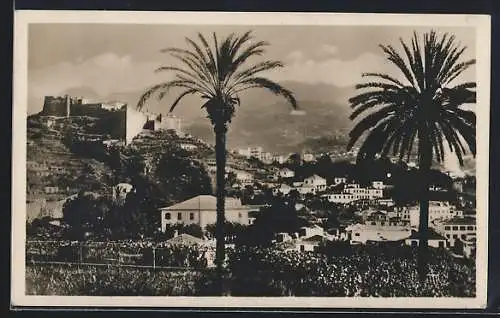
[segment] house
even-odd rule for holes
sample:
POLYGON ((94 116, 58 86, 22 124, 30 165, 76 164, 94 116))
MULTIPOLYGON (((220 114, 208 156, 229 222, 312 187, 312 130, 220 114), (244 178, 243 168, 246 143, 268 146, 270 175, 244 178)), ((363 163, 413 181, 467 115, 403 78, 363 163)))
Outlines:
MULTIPOLYGON (((205 229, 207 225, 216 223, 216 197, 211 195, 200 195, 168 207, 161 208, 159 209, 161 217, 161 226, 162 232, 165 232, 167 225, 169 225, 180 223, 187 225, 192 224, 197 224, 203 229, 205 229)), ((255 210, 255 207, 250 207, 242 205, 239 199, 227 197, 225 201, 225 217, 228 222, 238 223, 244 225, 250 225, 249 215, 248 217, 249 212, 255 210)))
POLYGON ((271 153, 267 152, 262 152, 259 159, 264 163, 267 164, 271 164, 273 161, 273 155, 271 153))
POLYGON ((241 148, 237 150, 237 153, 242 156, 247 157, 247 158, 250 157, 250 149, 248 148, 241 148))
POLYGON ((313 235, 315 236, 306 237, 298 240, 296 245, 297 245, 299 251, 317 251, 322 243, 327 239, 324 236, 320 235, 313 235))
POLYGON ((347 178, 343 177, 335 177, 334 180, 334 185, 344 184, 347 183, 347 178))
POLYGON ((411 233, 411 228, 407 225, 400 223, 391 223, 383 221, 371 221, 373 222, 362 224, 356 224, 346 227, 347 239, 350 240, 351 244, 365 244, 368 242, 377 242, 400 241, 410 237, 411 233))
POLYGON ((315 188, 316 191, 322 191, 326 190, 327 183, 325 178, 323 178, 315 174, 315 175, 309 177, 303 180, 303 187, 311 187, 315 188))
POLYGON ((377 189, 383 190, 385 187, 384 183, 382 182, 384 181, 373 181, 372 184, 372 188, 377 189))
POLYGON ((295 189, 302 195, 311 194, 315 194, 317 190, 316 187, 309 185, 305 185, 303 184, 295 189))
POLYGON ((304 153, 302 157, 304 162, 311 162, 315 160, 315 158, 314 154, 308 153, 304 153))
POLYGON ((447 246, 454 247, 457 242, 462 241, 459 243, 467 243, 475 248, 476 230, 476 219, 471 217, 456 217, 437 223, 435 227, 435 230, 446 238, 447 242, 447 246))
POLYGON ((178 235, 175 233, 173 238, 170 239, 165 242, 168 245, 175 245, 190 246, 201 245, 205 245, 206 242, 204 240, 185 233, 178 235))
POLYGON ((248 149, 250 150, 249 151, 250 157, 256 158, 260 160, 262 155, 263 149, 262 147, 252 147, 248 149))
POLYGON ((197 149, 197 146, 191 143, 181 143, 180 146, 181 149, 189 151, 192 151, 197 149))
POLYGON ((254 178, 253 174, 250 173, 245 171, 239 170, 234 170, 235 176, 237 181, 244 185, 251 184, 254 182, 254 178))
POLYGON ((288 195, 290 192, 290 191, 294 189, 294 188, 286 184, 280 184, 279 186, 273 189, 273 195, 276 195, 280 193, 284 195, 288 195))
MULTIPOLYGON (((433 230, 429 228, 428 235, 428 246, 438 248, 444 248, 446 245, 446 238, 441 235, 437 233, 433 230)), ((419 232, 415 231, 413 231, 410 237, 406 238, 405 241, 405 245, 415 247, 419 245, 419 236, 420 238, 419 232)))
POLYGON ((291 241, 292 239, 292 238, 288 233, 282 232, 280 233, 276 233, 276 242, 280 243, 283 242, 291 241))
POLYGON ((379 199, 377 200, 377 204, 380 206, 389 207, 393 207, 395 204, 394 200, 390 198, 388 199, 379 199))
MULTIPOLYGON (((462 215, 462 211, 456 210, 454 206, 444 201, 429 201, 429 226, 434 226, 434 221, 439 220, 451 219, 451 218, 462 215)), ((415 205, 410 207, 409 208, 409 216, 410 222, 412 227, 418 227, 420 215, 420 205, 415 205)))
POLYGON ((323 242, 324 242, 328 239, 324 236, 320 235, 314 235, 312 236, 304 237, 296 239, 284 241, 286 242, 286 251, 295 251, 306 252, 317 251, 323 242))
POLYGON ((339 204, 348 204, 354 201, 355 201, 354 195, 347 193, 342 193, 337 193, 325 194, 320 197, 328 198, 327 199, 328 201, 339 204))
POLYGON ((287 158, 285 156, 281 155, 274 155, 272 159, 272 161, 276 162, 280 164, 282 164, 286 162, 287 158))
POLYGON ((293 178, 295 176, 295 172, 294 171, 287 168, 283 168, 278 171, 278 178, 293 178))
POLYGON ((325 233, 323 228, 317 225, 315 225, 313 226, 300 228, 299 233, 299 237, 308 237, 316 235, 321 235, 322 237, 325 233))
POLYGON ((47 194, 55 194, 59 192, 59 188, 56 186, 45 186, 44 188, 44 192, 47 194))
POLYGON ((133 187, 131 184, 125 183, 120 183, 113 187, 112 192, 112 196, 114 201, 120 202, 124 202, 128 194, 129 193, 133 191, 133 187))

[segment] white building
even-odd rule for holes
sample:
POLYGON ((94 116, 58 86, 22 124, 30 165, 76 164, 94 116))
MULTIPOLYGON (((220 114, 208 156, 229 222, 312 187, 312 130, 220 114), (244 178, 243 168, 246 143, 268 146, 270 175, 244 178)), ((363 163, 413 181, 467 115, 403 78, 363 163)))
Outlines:
POLYGON ((273 194, 276 195, 279 193, 284 194, 282 195, 287 195, 291 192, 290 191, 294 189, 294 188, 286 184, 280 184, 279 186, 273 189, 273 194))
POLYGON ((264 163, 267 164, 271 164, 273 161, 273 155, 271 153, 267 152, 262 152, 259 159, 264 163))
POLYGON ((293 170, 286 168, 282 168, 284 169, 280 169, 277 174, 278 178, 293 178, 295 176, 295 172, 293 170))
POLYGON ((177 117, 174 115, 170 113, 166 114, 168 115, 163 115, 161 114, 157 116, 155 123, 155 129, 174 130, 179 135, 182 131, 182 123, 181 118, 177 117))
POLYGON ((321 245, 326 239, 324 236, 320 235, 313 235, 315 236, 305 237, 303 238, 298 240, 296 245, 299 251, 317 251, 318 249, 321 245))
POLYGON ((301 195, 312 194, 316 194, 317 190, 317 188, 311 185, 306 185, 302 184, 302 185, 296 188, 296 189, 301 195))
POLYGON ((474 218, 466 217, 455 217, 450 219, 437 223, 435 228, 437 232, 446 237, 446 239, 448 242, 447 246, 454 247, 459 239, 465 246, 470 245, 470 247, 475 249, 476 231, 476 221, 474 218))
POLYGON ((393 207, 395 204, 394 200, 390 198, 388 199, 378 199, 377 202, 378 205, 388 207, 393 207))
POLYGON ((315 158, 314 154, 308 153, 304 153, 302 157, 304 162, 311 162, 315 160, 315 158))
MULTIPOLYGON (((439 220, 443 220, 450 219, 457 216, 462 216, 462 211, 456 210, 454 206, 450 205, 448 202, 440 201, 429 201, 429 226, 433 227, 434 221, 439 220)), ((420 218, 420 206, 418 205, 408 207, 409 211, 409 217, 410 223, 412 227, 418 227, 419 222, 420 218)))
MULTIPOLYGON (((101 105, 102 108, 106 110, 118 110, 127 105, 125 104, 127 103, 117 101, 116 102, 112 102, 104 103, 101 105)), ((85 104, 83 101, 82 102, 82 104, 85 104)))
POLYGON ((193 151, 193 150, 197 149, 197 146, 191 143, 181 143, 180 146, 181 149, 189 151, 193 151))
POLYGON ((347 193, 333 193, 329 194, 325 194, 320 197, 328 198, 327 199, 328 201, 339 204, 348 204, 356 200, 354 197, 354 195, 347 193))
POLYGON ((247 157, 247 158, 250 157, 250 148, 239 148, 237 151, 238 154, 242 156, 247 157))
MULTIPOLYGON (((161 216, 161 228, 164 233, 167 225, 181 223, 186 225, 193 224, 197 224, 203 229, 205 229, 207 225, 216 223, 216 197, 211 195, 199 195, 183 202, 159 209, 161 216)), ((255 210, 254 208, 242 205, 240 199, 231 198, 227 197, 225 201, 225 217, 228 222, 238 223, 244 225, 249 225, 250 221, 248 216, 249 212, 255 210)))
POLYGON ((346 227, 346 232, 351 243, 352 244, 365 244, 368 242, 378 242, 401 241, 411 236, 411 229, 409 225, 404 225, 398 222, 373 221, 366 224, 357 224, 346 227))
POLYGON ((343 177, 335 177, 334 180, 334 185, 344 184, 347 183, 347 178, 343 177))
POLYGON ((312 225, 314 226, 309 226, 300 228, 299 233, 299 237, 310 237, 316 235, 324 236, 325 234, 325 232, 323 228, 317 225, 312 225))
POLYGON ((281 155, 274 155, 272 161, 274 161, 280 164, 282 164, 286 162, 287 158, 285 156, 281 155))
POLYGON ((380 189, 381 190, 385 189, 385 185, 384 185, 383 181, 373 181, 372 184, 372 188, 376 189, 380 189))
POLYGON ((128 194, 133 191, 133 187, 131 184, 125 183, 120 183, 113 187, 112 192, 113 200, 116 201, 120 202, 124 202, 128 194))
POLYGON ((236 179, 239 182, 244 185, 251 184, 254 182, 254 175, 248 172, 240 170, 234 170, 233 172, 235 173, 236 179))
MULTIPOLYGON (((436 248, 445 248, 446 246, 446 239, 441 235, 437 233, 431 229, 429 229, 428 238, 428 246, 436 248)), ((419 232, 414 231, 405 241, 405 245, 411 246, 415 247, 419 245, 419 236, 420 238, 419 232)))
POLYGON ((309 177, 303 180, 303 187, 311 187, 315 188, 315 191, 322 191, 326 190, 327 183, 326 179, 319 176, 315 174, 315 175, 309 177))

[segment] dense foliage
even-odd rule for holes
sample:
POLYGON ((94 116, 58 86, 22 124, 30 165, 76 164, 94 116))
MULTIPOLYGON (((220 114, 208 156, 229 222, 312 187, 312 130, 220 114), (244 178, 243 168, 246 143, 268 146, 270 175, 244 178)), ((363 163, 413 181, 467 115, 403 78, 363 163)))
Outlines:
MULTIPOLYGON (((448 255, 444 250, 431 250, 432 255, 429 265, 430 270, 427 279, 422 282, 417 279, 416 253, 414 249, 399 247, 382 249, 375 247, 359 247, 353 248, 347 246, 341 249, 332 249, 326 254, 286 251, 273 248, 242 248, 228 252, 228 271, 226 275, 227 285, 232 296, 274 296, 393 297, 475 297, 475 267, 473 262, 457 260, 448 255)), ((28 265, 26 279, 27 293, 41 295, 178 295, 210 295, 214 276, 210 269, 173 271, 172 270, 106 266, 85 266, 77 267, 66 265, 48 266, 28 265)))

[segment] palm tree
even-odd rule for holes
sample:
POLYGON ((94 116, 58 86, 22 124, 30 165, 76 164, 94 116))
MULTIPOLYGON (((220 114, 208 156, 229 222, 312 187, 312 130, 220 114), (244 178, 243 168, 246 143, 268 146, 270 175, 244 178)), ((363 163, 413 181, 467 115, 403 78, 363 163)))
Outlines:
POLYGON ((439 162, 444 160, 445 146, 458 157, 459 162, 463 166, 463 158, 467 151, 466 146, 475 157, 476 145, 475 133, 476 117, 473 111, 463 109, 462 105, 476 103, 475 82, 456 83, 456 78, 475 63, 474 59, 463 61, 461 57, 466 48, 456 41, 455 36, 447 34, 438 37, 435 31, 423 34, 423 47, 421 38, 415 31, 410 44, 400 40, 404 53, 400 54, 390 45, 380 46, 389 61, 401 71, 399 78, 388 74, 366 73, 362 77, 370 79, 364 83, 356 85, 356 89, 363 91, 349 100, 353 111, 350 117, 352 121, 363 113, 364 117, 354 127, 350 133, 349 150, 367 132, 358 153, 357 161, 370 160, 377 156, 399 155, 399 159, 409 160, 416 147, 421 185, 419 193, 420 208, 419 223, 419 271, 421 279, 426 277, 426 254, 428 242, 429 186, 429 173, 433 160, 439 162))
POLYGON ((261 73, 283 67, 283 62, 268 60, 246 66, 253 57, 262 56, 268 43, 263 41, 255 41, 250 30, 242 35, 231 34, 219 43, 216 34, 213 32, 213 46, 209 44, 207 40, 202 34, 198 33, 198 42, 186 37, 188 48, 168 48, 161 51, 170 54, 181 66, 162 66, 155 71, 160 72, 166 71, 175 73, 174 79, 152 86, 143 94, 138 103, 138 109, 142 108, 148 99, 155 95, 160 100, 173 88, 183 89, 171 106, 169 112, 173 111, 184 96, 193 95, 198 96, 203 102, 201 108, 205 109, 212 124, 215 133, 216 173, 217 220, 216 225, 216 263, 219 275, 222 275, 222 269, 225 256, 224 246, 225 194, 226 133, 237 106, 240 105, 240 93, 253 88, 263 88, 277 95, 282 95, 296 109, 297 104, 293 93, 272 80, 263 77, 261 73))

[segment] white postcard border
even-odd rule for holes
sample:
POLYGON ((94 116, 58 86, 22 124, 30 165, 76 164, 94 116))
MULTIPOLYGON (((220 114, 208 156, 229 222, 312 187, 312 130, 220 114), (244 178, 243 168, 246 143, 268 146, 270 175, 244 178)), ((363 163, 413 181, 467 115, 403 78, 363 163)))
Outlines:
POLYGON ((11 305, 16 306, 36 306, 59 307, 75 306, 92 307, 209 307, 232 308, 238 307, 309 308, 451 308, 473 309, 485 307, 487 302, 487 284, 489 157, 490 56, 491 34, 490 17, 486 15, 373 14, 365 13, 297 13, 173 12, 89 11, 25 11, 15 11, 14 22, 14 52, 13 133, 12 202, 11 305), (415 26, 466 26, 476 28, 477 78, 477 121, 479 125, 477 129, 477 231, 476 298, 338 298, 316 297, 99 297, 77 296, 25 296, 25 251, 26 183, 27 77, 28 27, 29 23, 72 23, 151 24, 231 25, 380 25, 415 26))

